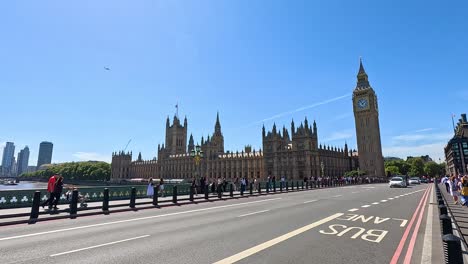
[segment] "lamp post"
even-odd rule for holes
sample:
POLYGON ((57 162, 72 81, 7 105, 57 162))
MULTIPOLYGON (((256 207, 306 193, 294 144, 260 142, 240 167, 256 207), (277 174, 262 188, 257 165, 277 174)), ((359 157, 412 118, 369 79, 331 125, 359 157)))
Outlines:
MULTIPOLYGON (((196 174, 194 175, 200 174, 199 171, 199 165, 201 161, 201 160, 204 156, 204 154, 202 150, 201 149, 200 145, 197 144, 193 150, 192 150, 190 154, 192 158, 193 158, 196 166, 196 174)), ((204 189, 204 186, 203 187, 204 189)))
POLYGON ((325 167, 323 162, 323 160, 320 164, 322 175, 322 179, 324 176, 324 167, 325 167))

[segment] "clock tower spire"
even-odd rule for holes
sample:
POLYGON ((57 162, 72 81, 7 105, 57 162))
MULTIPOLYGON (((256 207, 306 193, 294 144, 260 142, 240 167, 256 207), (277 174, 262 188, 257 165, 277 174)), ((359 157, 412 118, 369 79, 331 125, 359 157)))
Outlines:
POLYGON ((368 76, 363 67, 362 60, 360 60, 360 65, 357 77, 357 84, 353 94, 353 108, 355 119, 356 134, 357 140, 360 171, 365 171, 367 176, 383 177, 385 174, 381 143, 379 121, 378 106, 377 97, 368 80, 368 76))

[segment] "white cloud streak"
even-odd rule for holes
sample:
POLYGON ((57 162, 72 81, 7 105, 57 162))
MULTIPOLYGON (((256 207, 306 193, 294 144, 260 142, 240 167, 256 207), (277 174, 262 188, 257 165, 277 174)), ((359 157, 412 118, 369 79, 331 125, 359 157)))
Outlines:
POLYGON ((413 131, 413 133, 417 133, 426 132, 434 130, 434 128, 423 128, 425 129, 421 129, 419 130, 413 131))
POLYGON ((265 118, 261 120, 254 123, 252 124, 256 124, 261 123, 279 118, 285 116, 289 115, 309 109, 334 102, 342 99, 350 97, 352 95, 349 93, 344 95, 329 99, 309 105, 305 106, 292 110, 280 113, 277 114, 267 118, 265 118))
POLYGON ((100 161, 111 162, 111 157, 108 155, 103 155, 98 153, 92 152, 77 152, 72 155, 77 158, 81 161, 100 161))
POLYGON ((325 138, 321 141, 324 142, 329 142, 341 140, 344 140, 352 138, 354 134, 353 134, 351 130, 343 130, 345 131, 334 132, 328 137, 325 138))
POLYGON ((413 141, 430 141, 432 142, 444 140, 448 141, 452 136, 452 134, 448 133, 437 133, 435 134, 405 134, 392 137, 394 141, 406 142, 413 141))

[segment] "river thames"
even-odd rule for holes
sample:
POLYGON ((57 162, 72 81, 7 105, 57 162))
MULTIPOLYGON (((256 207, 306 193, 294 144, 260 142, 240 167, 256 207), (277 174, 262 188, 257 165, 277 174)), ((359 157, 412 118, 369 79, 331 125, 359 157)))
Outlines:
POLYGON ((22 181, 16 185, 6 185, 0 184, 0 191, 3 190, 15 190, 34 189, 43 189, 47 188, 47 183, 45 182, 34 182, 26 181, 22 181))

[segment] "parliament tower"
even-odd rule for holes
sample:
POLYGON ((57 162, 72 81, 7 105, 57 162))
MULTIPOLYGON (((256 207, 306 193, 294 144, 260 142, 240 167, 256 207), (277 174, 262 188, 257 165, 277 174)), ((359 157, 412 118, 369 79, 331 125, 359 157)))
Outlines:
POLYGON ((353 94, 353 108, 355 119, 356 132, 359 160, 359 169, 366 172, 366 175, 371 177, 374 176, 381 177, 385 175, 384 168, 384 163, 383 159, 380 134, 377 96, 368 81, 368 76, 365 71, 361 59, 359 71, 357 77, 357 84, 353 94))

